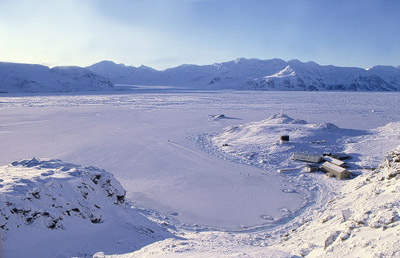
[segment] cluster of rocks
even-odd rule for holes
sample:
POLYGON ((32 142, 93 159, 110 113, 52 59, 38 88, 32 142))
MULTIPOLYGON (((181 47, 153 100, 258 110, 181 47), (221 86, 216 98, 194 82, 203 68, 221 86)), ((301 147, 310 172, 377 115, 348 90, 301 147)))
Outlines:
POLYGON ((8 166, 0 168, 1 179, 0 222, 0 228, 6 232, 12 228, 19 228, 25 225, 35 224, 44 226, 50 229, 63 229, 68 216, 88 220, 92 223, 102 223, 104 220, 103 211, 125 202, 125 191, 120 184, 109 172, 93 167, 83 167, 63 162, 59 160, 47 160, 43 161, 35 159, 18 161, 8 166))

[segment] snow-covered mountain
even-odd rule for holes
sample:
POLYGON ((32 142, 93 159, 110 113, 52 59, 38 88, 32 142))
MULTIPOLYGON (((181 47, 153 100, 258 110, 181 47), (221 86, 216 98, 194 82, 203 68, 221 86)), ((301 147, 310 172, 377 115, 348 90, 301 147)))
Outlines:
POLYGON ((65 66, 55 67, 51 69, 47 66, 27 64, 9 63, 4 63, 0 62, 0 93, 25 92, 64 92, 108 90, 113 89, 113 85, 108 79, 96 74, 89 70, 84 68, 72 66, 65 66))
POLYGON ((254 79, 247 82, 246 88, 264 90, 340 90, 363 91, 396 91, 400 90, 400 69, 388 66, 378 66, 368 69, 339 67, 331 66, 321 66, 313 62, 303 63, 297 60, 290 60, 285 68, 273 74, 254 79))
POLYGON ((279 59, 264 60, 239 58, 233 61, 200 66, 196 65, 184 65, 160 71, 144 66, 138 68, 121 64, 116 64, 110 61, 103 61, 86 68, 92 71, 110 79, 115 84, 184 86, 193 88, 212 89, 235 89, 258 90, 320 90, 324 91, 333 90, 368 91, 400 91, 400 67, 378 66, 367 69, 350 67, 322 66, 314 62, 308 62, 304 63, 297 60, 286 61, 279 59))
POLYGON ((222 89, 226 88, 239 89, 249 81, 255 78, 269 74, 273 74, 276 70, 285 68, 286 62, 279 59, 274 59, 266 61, 262 61, 257 59, 249 59, 239 58, 235 60, 227 62, 201 66, 184 64, 174 68, 169 68, 162 71, 155 70, 151 68, 142 66, 138 68, 121 64, 116 64, 110 61, 103 61, 86 68, 105 77, 108 77, 113 83, 120 84, 147 85, 178 86, 182 86, 194 88, 213 89, 222 89))
POLYGON ((103 61, 85 68, 73 66, 64 66, 51 68, 39 65, 8 63, 0 63, 0 93, 15 92, 63 92, 113 90, 113 83, 118 84, 157 86, 179 86, 197 89, 231 89, 254 90, 319 90, 323 91, 336 90, 367 91, 400 91, 400 68, 389 66, 377 66, 367 69, 350 67, 322 66, 314 62, 308 62, 304 63, 297 60, 286 61, 279 59, 264 60, 239 58, 233 61, 206 65, 183 65, 161 71, 145 66, 136 67, 117 64, 111 61, 103 61))

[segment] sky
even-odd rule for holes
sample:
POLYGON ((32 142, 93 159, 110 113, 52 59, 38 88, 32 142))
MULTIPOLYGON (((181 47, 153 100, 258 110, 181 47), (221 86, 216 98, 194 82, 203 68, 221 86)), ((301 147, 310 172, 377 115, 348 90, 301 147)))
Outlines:
POLYGON ((240 57, 265 59, 280 58, 285 60, 298 59, 304 62, 313 61, 323 65, 351 66, 367 68, 376 65, 400 65, 400 1, 395 0, 218 0, 0 0, 0 61, 43 64, 51 67, 59 65, 70 65, 87 66, 103 60, 109 60, 135 66, 145 65, 158 69, 163 69, 183 64, 209 64, 232 60, 240 57))

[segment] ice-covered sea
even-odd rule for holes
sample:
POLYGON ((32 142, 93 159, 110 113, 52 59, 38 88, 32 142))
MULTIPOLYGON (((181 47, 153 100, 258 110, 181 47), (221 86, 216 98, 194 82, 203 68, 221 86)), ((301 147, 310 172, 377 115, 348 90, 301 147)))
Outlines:
MULTIPOLYGON (((99 95, 92 94, 66 95, 28 95, 20 96, 0 95, 0 166, 17 160, 35 157, 61 159, 66 162, 102 168, 114 174, 127 191, 127 197, 138 207, 159 212, 173 222, 186 228, 204 229, 245 230, 260 227, 267 227, 286 221, 300 212, 310 204, 316 202, 323 190, 322 186, 311 176, 296 178, 277 173, 275 169, 263 169, 224 159, 217 155, 210 155, 193 140, 193 136, 222 133, 224 127, 266 119, 271 115, 284 113, 295 119, 302 119, 310 123, 333 123, 341 128, 353 130, 355 136, 366 135, 368 130, 400 120, 398 109, 400 102, 400 93, 356 92, 261 92, 239 91, 141 91, 99 95), (224 114, 225 119, 214 119, 212 115, 224 114)), ((380 141, 378 154, 387 152, 392 146, 380 141)))

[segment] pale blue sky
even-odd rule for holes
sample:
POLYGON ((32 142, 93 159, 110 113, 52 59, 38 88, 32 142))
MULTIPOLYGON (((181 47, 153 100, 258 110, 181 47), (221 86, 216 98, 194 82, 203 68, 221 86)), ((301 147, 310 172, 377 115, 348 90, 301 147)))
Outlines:
POLYGON ((388 65, 400 65, 400 0, 277 0, 273 1, 265 0, 11 0, 0 0, 0 61, 35 63, 50 65, 73 65, 86 66, 102 60, 110 60, 120 63, 137 66, 142 64, 160 69, 171 67, 184 63, 207 64, 231 60, 240 57, 265 59, 280 58, 285 60, 296 59, 303 61, 313 61, 326 65, 370 67, 377 64, 388 65))

